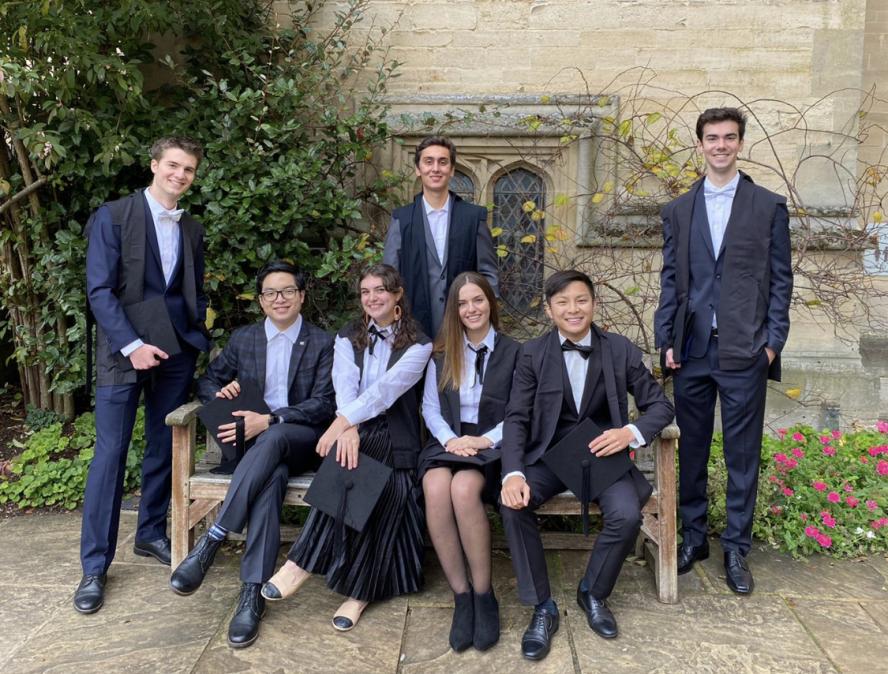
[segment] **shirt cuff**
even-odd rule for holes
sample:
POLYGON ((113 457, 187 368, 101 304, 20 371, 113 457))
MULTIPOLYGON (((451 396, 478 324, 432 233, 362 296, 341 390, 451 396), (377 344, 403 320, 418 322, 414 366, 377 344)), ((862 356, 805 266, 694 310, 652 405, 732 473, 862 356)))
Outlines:
POLYGON ((138 339, 123 347, 119 352, 125 357, 129 357, 133 352, 145 344, 141 339, 138 339))
POLYGON ((362 406, 356 400, 351 403, 342 407, 337 410, 337 415, 344 417, 348 421, 351 426, 358 422, 353 421, 353 419, 360 419, 360 414, 362 410, 362 406))
POLYGON ((446 444, 451 440, 458 437, 449 427, 445 431, 441 431, 440 434, 436 434, 436 438, 441 445, 441 446, 446 448, 446 444))
POLYGON ((493 447, 494 447, 500 444, 502 440, 503 431, 502 428, 502 424, 499 425, 490 430, 483 434, 483 436, 491 441, 493 447))
POLYGON ((644 438, 637 427, 633 424, 627 424, 626 427, 630 429, 633 433, 635 437, 635 441, 629 443, 629 447, 633 449, 646 445, 645 439, 644 438))
POLYGON ((503 485, 510 477, 515 476, 519 476, 526 480, 525 474, 521 471, 512 471, 503 476, 502 481, 503 485))

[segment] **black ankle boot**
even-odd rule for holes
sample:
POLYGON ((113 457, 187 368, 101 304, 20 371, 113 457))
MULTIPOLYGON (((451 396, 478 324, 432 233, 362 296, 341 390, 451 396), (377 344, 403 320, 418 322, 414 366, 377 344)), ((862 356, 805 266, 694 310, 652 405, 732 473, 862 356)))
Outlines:
POLYGON ((474 622, 474 598, 471 587, 468 592, 454 595, 454 602, 455 606, 449 639, 450 647, 457 652, 464 651, 473 644, 474 622))
POLYGON ((488 592, 482 594, 474 593, 474 629, 473 644, 476 649, 484 651, 496 644, 500 635, 500 626, 499 607, 492 586, 488 592))

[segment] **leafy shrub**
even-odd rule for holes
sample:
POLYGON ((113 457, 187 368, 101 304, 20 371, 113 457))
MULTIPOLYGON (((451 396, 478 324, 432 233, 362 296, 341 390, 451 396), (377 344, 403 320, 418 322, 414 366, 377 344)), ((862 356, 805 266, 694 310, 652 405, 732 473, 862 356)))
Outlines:
MULTIPOLYGON (((95 421, 93 412, 79 416, 74 422, 72 433, 65 435, 62 423, 54 423, 30 435, 24 444, 25 450, 10 463, 10 477, 0 478, 0 503, 13 502, 22 508, 56 506, 72 509, 82 505, 88 468, 94 454, 95 438, 95 421)), ((141 462, 145 444, 144 429, 144 411, 141 407, 138 412, 130 448, 127 456, 124 488, 127 492, 139 486, 141 462)))
MULTIPOLYGON (((778 437, 764 438, 753 535, 796 556, 820 552, 840 557, 888 551, 888 423, 880 422, 876 428, 845 433, 836 430, 817 432, 813 428, 801 425, 778 431, 778 437)), ((722 440, 719 436, 714 439, 709 469, 710 525, 717 529, 725 527, 725 497, 726 473, 722 456, 722 440)))

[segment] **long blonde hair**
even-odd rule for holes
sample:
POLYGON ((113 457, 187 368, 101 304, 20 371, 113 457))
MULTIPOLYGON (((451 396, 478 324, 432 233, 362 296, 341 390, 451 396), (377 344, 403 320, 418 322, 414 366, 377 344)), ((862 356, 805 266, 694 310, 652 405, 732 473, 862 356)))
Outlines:
POLYGON ((489 321, 495 330, 499 332, 499 317, 497 301, 491 286, 485 277, 477 272, 467 271, 456 276, 450 287, 442 323, 434 345, 434 353, 443 354, 443 363, 439 389, 443 391, 447 387, 457 390, 461 387, 464 365, 464 340, 465 330, 459 316, 459 291, 468 284, 475 284, 481 289, 489 303, 490 311, 489 321))

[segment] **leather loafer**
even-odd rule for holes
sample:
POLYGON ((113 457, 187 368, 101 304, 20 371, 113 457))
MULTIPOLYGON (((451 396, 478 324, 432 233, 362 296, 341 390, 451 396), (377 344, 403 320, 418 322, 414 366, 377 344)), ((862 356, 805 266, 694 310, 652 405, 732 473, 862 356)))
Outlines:
POLYGON ((534 612, 528 627, 523 635, 521 644, 523 658, 535 661, 542 660, 549 653, 552 636, 557 632, 559 625, 559 616, 557 612, 553 613, 537 608, 534 612))
POLYGON ((107 577, 104 573, 100 575, 83 575, 73 597, 73 603, 75 610, 83 614, 91 614, 96 612, 103 606, 104 600, 104 591, 107 577))
POLYGON ((731 590, 738 594, 747 595, 752 593, 754 586, 754 582, 752 574, 743 555, 736 551, 726 551, 724 554, 724 564, 726 575, 726 583, 731 590))
POLYGON ((198 540, 195 546, 186 557, 178 566, 172 574, 170 580, 170 585, 173 591, 180 595, 187 596, 196 591, 201 585, 208 570, 212 564, 216 553, 222 541, 212 539, 205 533, 198 540))
POLYGON ((162 564, 170 566, 171 562, 171 546, 169 538, 161 538, 153 541, 135 541, 133 550, 134 554, 145 557, 153 557, 162 564))
POLYGON ((265 612, 265 600, 260 595, 260 583, 243 583, 240 592, 236 609, 229 626, 228 633, 228 643, 233 648, 245 648, 253 644, 257 638, 259 633, 260 622, 265 612))
POLYGON ((693 567, 695 562, 704 560, 709 557, 709 546, 708 541, 704 541, 701 545, 695 546, 683 543, 678 549, 677 570, 678 575, 682 575, 690 571, 693 567))
POLYGON ((590 592, 584 591, 578 586, 577 595, 577 602, 581 609, 585 612, 588 624, 591 629, 600 636, 606 639, 616 638, 618 635, 618 629, 616 621, 611 611, 604 600, 599 600, 593 597, 590 592))

